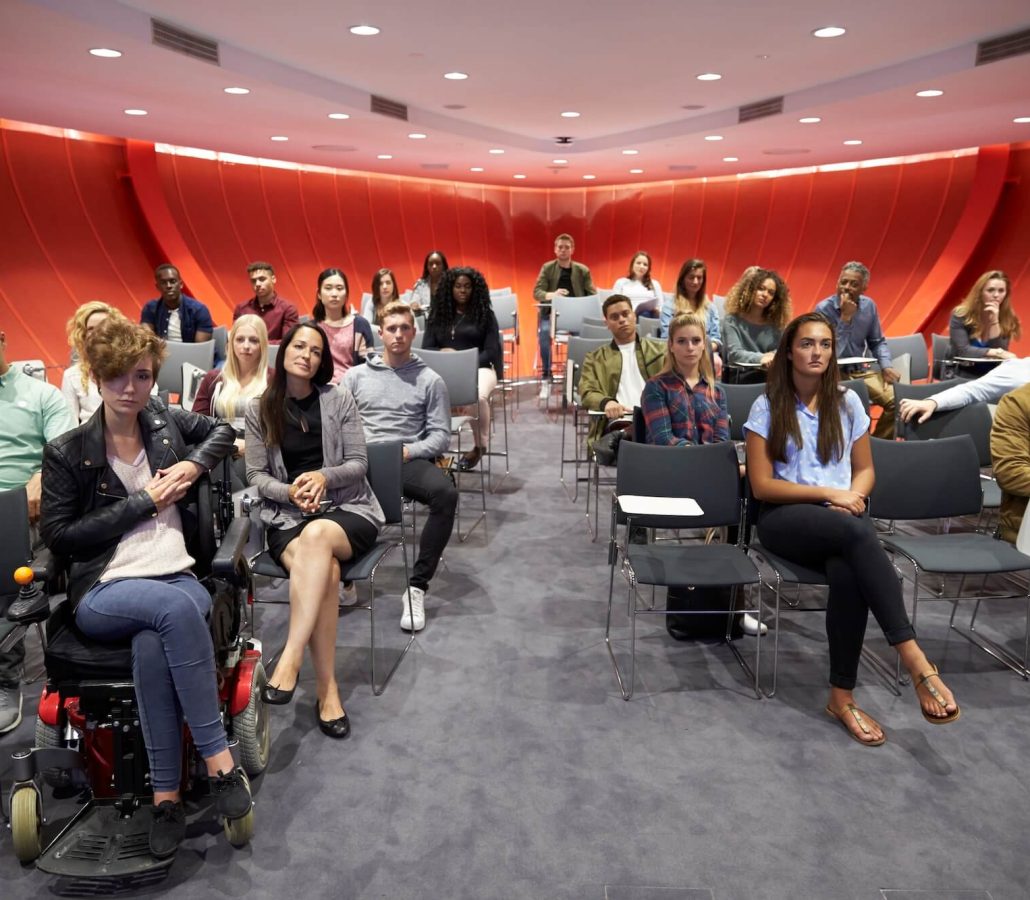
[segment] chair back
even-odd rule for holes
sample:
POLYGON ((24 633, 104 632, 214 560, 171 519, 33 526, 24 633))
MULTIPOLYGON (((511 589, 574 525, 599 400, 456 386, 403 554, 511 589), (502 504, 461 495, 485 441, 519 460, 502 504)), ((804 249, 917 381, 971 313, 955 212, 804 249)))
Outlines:
POLYGON ((741 517, 741 489, 738 463, 733 442, 702 445, 672 446, 658 446, 623 440, 619 446, 616 481, 616 494, 655 497, 692 498, 701 508, 702 514, 698 516, 671 517, 667 516, 633 517, 634 524, 646 527, 675 528, 707 528, 739 524, 741 517))
POLYGON ((588 325, 602 327, 607 331, 606 321, 602 318, 597 318, 589 316, 585 316, 583 319, 583 324, 588 325))
POLYGON ((611 340, 611 333, 606 325, 595 325, 584 322, 579 331, 579 336, 583 338, 598 339, 605 338, 611 340))
POLYGON ((950 335, 932 334, 931 337, 932 344, 931 344, 933 364, 933 378, 936 380, 942 380, 943 376, 944 362, 952 360, 952 355, 950 335))
POLYGON ((517 329, 517 306, 518 300, 517 295, 508 292, 502 295, 494 296, 491 290, 491 304, 501 332, 517 329))
POLYGON ((660 319, 656 318, 651 318, 643 317, 637 319, 636 329, 638 334, 642 337, 656 339, 658 338, 660 326, 660 319))
POLYGON ((215 346, 214 353, 215 359, 224 360, 227 358, 227 348, 229 328, 223 325, 214 326, 211 339, 215 346))
POLYGON ((979 514, 982 504, 982 492, 979 461, 972 437, 965 434, 931 441, 892 441, 871 437, 872 456, 876 478, 870 501, 870 514, 880 519, 895 520, 919 520, 979 514))
POLYGON ((922 334, 913 334, 896 337, 885 338, 893 360, 907 353, 910 357, 909 368, 909 377, 913 380, 922 380, 929 377, 929 359, 925 340, 922 334))
POLYGON ((418 350, 418 357, 431 369, 442 377, 446 385, 451 405, 456 406, 472 405, 478 403, 478 349, 471 349, 456 351, 418 350))
POLYGON ((762 395, 766 386, 760 382, 755 384, 723 384, 722 388, 726 398, 730 424, 730 438, 735 441, 744 440, 743 426, 749 416, 751 408, 757 398, 762 395))
POLYGON ((385 523, 389 525, 403 524, 403 488, 402 467, 403 463, 402 442, 398 441, 377 442, 367 444, 368 466, 367 479, 384 513, 385 523))
POLYGON ((552 302, 556 325, 556 331, 572 334, 578 334, 582 326, 584 317, 602 317, 601 302, 597 295, 592 295, 581 297, 555 297, 552 302))
POLYGON ((213 368, 215 347, 214 340, 197 343, 188 343, 172 341, 166 341, 167 356, 158 374, 157 382, 159 390, 167 390, 176 394, 183 394, 182 363, 190 363, 206 372, 213 368))
POLYGON ((974 443, 980 467, 991 466, 990 437, 993 421, 988 405, 984 402, 977 402, 958 409, 935 413, 927 421, 920 423, 915 422, 914 418, 908 422, 899 422, 898 436, 908 441, 927 441, 967 434, 974 443))
POLYGON ((596 295, 601 303, 616 292, 612 289, 605 289, 603 288, 598 290, 596 295))
POLYGON ((20 588, 13 576, 15 569, 29 564, 32 558, 27 500, 25 487, 20 487, 15 489, 0 491, 0 522, 4 523, 4 540, 0 542, 0 597, 16 594, 20 588))
POLYGON ((612 340, 611 334, 605 329, 605 335, 594 338, 583 336, 573 336, 568 339, 568 360, 578 368, 582 367, 587 354, 610 344, 612 340))
POLYGON ((870 413, 870 398, 867 385, 863 379, 847 379, 840 382, 841 386, 853 390, 858 396, 867 415, 870 413))
POLYGON ((512 290, 510 286, 499 288, 489 289, 489 293, 491 300, 495 300, 501 297, 512 294, 512 290))

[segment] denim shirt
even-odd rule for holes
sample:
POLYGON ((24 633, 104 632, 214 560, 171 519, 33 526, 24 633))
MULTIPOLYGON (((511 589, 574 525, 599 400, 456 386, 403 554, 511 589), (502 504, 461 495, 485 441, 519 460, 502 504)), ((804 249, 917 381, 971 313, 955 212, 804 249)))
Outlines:
POLYGON ((841 358, 866 356, 866 346, 876 358, 882 370, 890 367, 892 362, 891 354, 883 334, 876 304, 872 299, 864 295, 860 295, 857 310, 849 323, 842 319, 839 295, 834 295, 819 302, 814 311, 826 317, 834 328, 837 336, 837 357, 841 358))
MULTIPOLYGON (((182 342, 187 343, 194 342, 197 331, 213 333, 213 324, 209 310, 203 303, 183 293, 180 299, 179 311, 182 342)), ((143 308, 140 320, 141 324, 150 325, 156 334, 163 339, 167 339, 168 324, 171 312, 160 297, 147 302, 143 308)))

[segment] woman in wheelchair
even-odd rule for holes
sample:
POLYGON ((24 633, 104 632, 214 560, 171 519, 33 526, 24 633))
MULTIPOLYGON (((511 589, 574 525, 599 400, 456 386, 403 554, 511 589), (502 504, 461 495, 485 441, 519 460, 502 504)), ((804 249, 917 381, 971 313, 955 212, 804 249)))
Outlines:
POLYGON ((824 570, 829 584, 826 625, 830 655, 830 691, 826 712, 846 729, 851 738, 866 746, 880 746, 886 739, 882 726, 856 705, 853 694, 869 611, 912 676, 923 716, 931 723, 942 724, 957 720, 961 712, 952 695, 915 640, 915 633, 904 607, 900 584, 865 508, 874 483, 868 416, 856 394, 839 386, 834 329, 820 314, 810 313, 793 320, 784 331, 771 368, 765 393, 755 401, 746 424, 747 471, 754 496, 761 502, 756 529, 761 542, 770 552, 812 569, 824 570))
POLYGON ((219 710, 213 648, 206 617, 212 605, 209 593, 190 571, 195 562, 186 547, 187 527, 193 520, 183 502, 194 481, 232 451, 233 427, 150 398, 150 393, 165 352, 164 343, 150 331, 121 317, 111 317, 91 335, 84 347, 90 369, 103 403, 88 422, 47 444, 44 453, 41 535, 54 554, 70 559, 68 594, 79 630, 98 641, 132 640, 133 678, 149 763, 155 813, 150 834, 150 851, 157 857, 171 856, 185 835, 185 815, 180 793, 184 717, 209 774, 219 813, 229 820, 244 817, 252 807, 249 786, 241 770, 234 768, 219 710))
POLYGON ((262 398, 251 402, 246 415, 246 452, 248 480, 261 494, 260 519, 266 524, 269 554, 290 574, 290 618, 287 642, 262 697, 268 704, 285 704, 291 702, 299 677, 305 646, 310 646, 316 677, 317 695, 315 710, 320 729, 331 738, 346 738, 351 726, 342 705, 335 676, 335 659, 341 563, 363 554, 373 546, 385 518, 366 480, 367 462, 364 434, 357 408, 349 390, 332 387, 333 362, 325 332, 313 323, 300 323, 286 334, 277 357, 274 376, 262 398))

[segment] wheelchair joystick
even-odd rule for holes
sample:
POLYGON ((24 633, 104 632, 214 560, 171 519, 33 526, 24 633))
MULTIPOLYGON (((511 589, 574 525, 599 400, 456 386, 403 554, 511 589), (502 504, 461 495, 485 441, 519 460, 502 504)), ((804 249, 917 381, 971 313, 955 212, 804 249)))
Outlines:
POLYGON ((21 586, 16 600, 9 605, 6 615, 7 620, 21 624, 29 624, 45 621, 49 615, 49 599, 35 580, 35 574, 29 566, 22 566, 14 571, 14 580, 21 586))

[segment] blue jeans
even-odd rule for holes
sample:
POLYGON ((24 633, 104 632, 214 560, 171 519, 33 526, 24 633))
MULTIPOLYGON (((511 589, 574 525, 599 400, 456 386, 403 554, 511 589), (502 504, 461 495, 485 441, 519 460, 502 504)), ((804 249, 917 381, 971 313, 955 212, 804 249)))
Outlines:
POLYGON ((550 306, 539 310, 538 328, 539 348, 543 378, 547 379, 551 377, 551 327, 550 306))
POLYGON ((209 592, 189 573, 152 578, 122 579, 94 585, 76 607, 76 623, 85 635, 100 641, 132 640, 134 684, 151 772, 151 784, 155 791, 177 791, 181 782, 182 724, 184 715, 201 756, 207 759, 228 747, 220 716, 212 642, 206 618, 212 606, 209 592))

